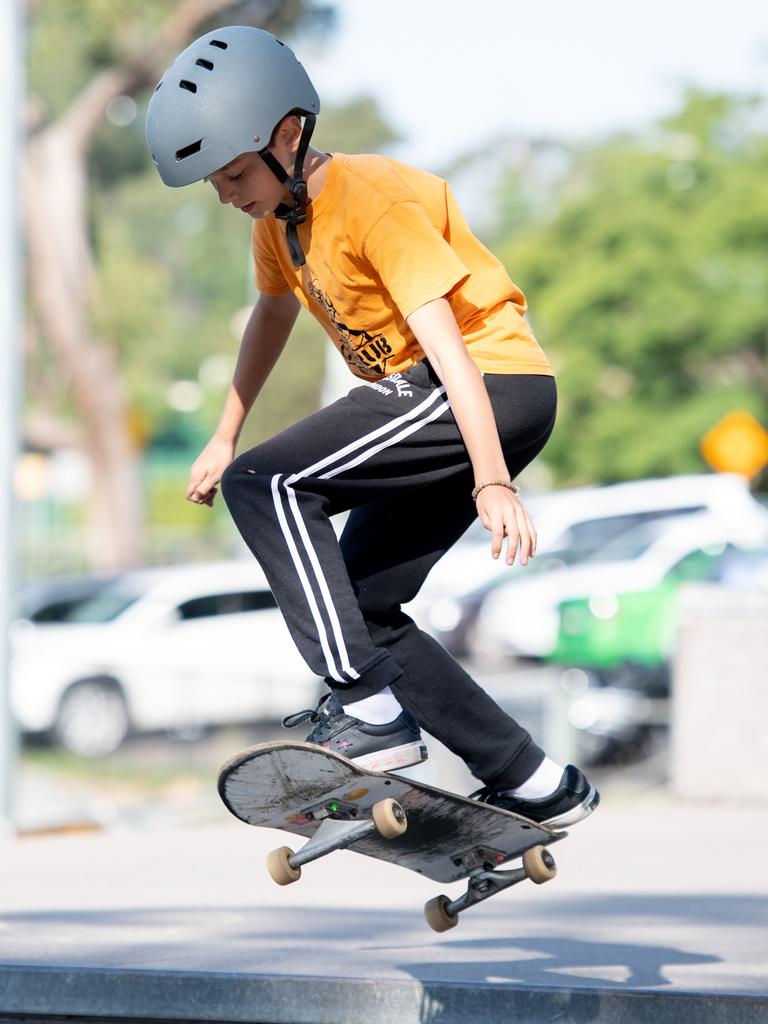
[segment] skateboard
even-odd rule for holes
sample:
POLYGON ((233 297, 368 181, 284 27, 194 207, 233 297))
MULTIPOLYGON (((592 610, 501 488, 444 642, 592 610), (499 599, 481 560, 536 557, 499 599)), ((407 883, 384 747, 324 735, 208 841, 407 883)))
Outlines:
POLYGON ((267 868, 275 883, 285 886, 300 879, 302 866, 336 850, 345 849, 407 868, 432 880, 448 883, 467 878, 467 891, 454 901, 441 894, 425 903, 426 922, 437 932, 456 926, 460 912, 527 878, 540 885, 556 876, 556 864, 547 846, 567 836, 512 813, 390 773, 364 770, 345 757, 312 744, 297 742, 274 742, 254 746, 240 752, 220 769, 218 791, 230 813, 247 824, 278 829, 309 839, 297 852, 285 846, 271 852, 267 859, 267 868), (500 866, 522 856, 522 867, 500 871, 500 866))

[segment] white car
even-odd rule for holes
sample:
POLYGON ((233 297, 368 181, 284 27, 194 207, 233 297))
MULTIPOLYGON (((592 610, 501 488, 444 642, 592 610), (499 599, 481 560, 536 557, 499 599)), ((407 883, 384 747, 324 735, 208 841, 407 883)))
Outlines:
POLYGON ((742 523, 742 541, 748 546, 757 546, 766 520, 766 511, 753 496, 744 477, 728 473, 706 473, 630 481, 604 486, 588 486, 521 496, 531 516, 538 538, 537 556, 522 568, 517 560, 511 569, 502 557, 495 561, 490 554, 490 535, 477 519, 460 542, 443 557, 432 570, 416 599, 405 606, 405 610, 424 629, 452 648, 452 633, 461 626, 466 598, 476 613, 483 589, 511 581, 522 581, 549 567, 546 554, 567 551, 577 557, 599 549, 620 535, 654 520, 672 515, 689 515, 706 510, 724 520, 742 523))
POLYGON ((96 756, 115 751, 129 731, 167 730, 182 733, 210 725, 274 719, 315 704, 322 685, 298 654, 260 566, 254 561, 225 561, 127 572, 72 609, 66 622, 36 624, 22 618, 12 625, 11 701, 21 731, 51 734, 64 746, 83 755, 96 756))
POLYGON ((670 571, 695 550, 722 550, 728 542, 741 547, 760 546, 768 542, 768 514, 759 508, 763 521, 746 532, 740 520, 720 516, 710 511, 653 520, 623 534, 586 558, 572 562, 552 558, 550 566, 542 565, 540 571, 500 585, 489 592, 479 611, 471 639, 471 648, 474 654, 533 657, 540 658, 551 654, 558 639, 560 602, 570 599, 589 597, 597 615, 608 615, 615 611, 618 593, 646 590, 658 585, 670 571))

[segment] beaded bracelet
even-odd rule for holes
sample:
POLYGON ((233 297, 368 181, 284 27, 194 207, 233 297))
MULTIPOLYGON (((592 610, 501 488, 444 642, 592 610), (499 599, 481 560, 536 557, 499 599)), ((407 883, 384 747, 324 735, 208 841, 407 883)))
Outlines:
POLYGON ((500 485, 506 487, 518 495, 520 489, 510 480, 490 480, 477 485, 472 492, 472 499, 476 501, 478 495, 482 489, 488 486, 500 485))

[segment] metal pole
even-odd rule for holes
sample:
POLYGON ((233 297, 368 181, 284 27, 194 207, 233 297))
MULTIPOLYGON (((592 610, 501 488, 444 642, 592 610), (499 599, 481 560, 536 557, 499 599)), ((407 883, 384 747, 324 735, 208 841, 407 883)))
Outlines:
POLYGON ((20 192, 21 114, 23 107, 24 53, 22 14, 19 0, 4 0, 0 5, 0 101, 0 150, 5 156, 0 162, 0 833, 14 830, 18 739, 11 709, 10 694, 8 627, 13 618, 13 606, 17 580, 17 546, 15 534, 15 496, 13 476, 19 449, 19 435, 21 360, 21 249, 19 218, 20 192))

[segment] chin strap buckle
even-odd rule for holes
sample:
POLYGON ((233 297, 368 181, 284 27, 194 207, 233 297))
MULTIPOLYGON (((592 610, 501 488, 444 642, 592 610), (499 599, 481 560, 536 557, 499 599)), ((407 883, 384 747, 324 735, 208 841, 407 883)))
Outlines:
POLYGON ((293 267, 299 268, 305 264, 305 256, 296 230, 298 225, 306 222, 307 210, 310 202, 308 194, 307 184, 303 177, 303 164, 316 119, 314 115, 309 114, 306 118, 297 152, 293 176, 289 175, 268 149, 259 151, 259 155, 290 194, 294 202, 294 207, 281 202, 274 211, 275 218, 286 221, 286 236, 293 267))

